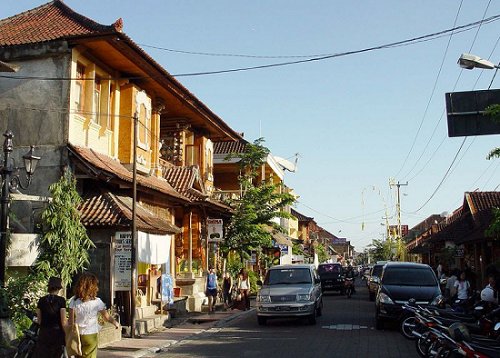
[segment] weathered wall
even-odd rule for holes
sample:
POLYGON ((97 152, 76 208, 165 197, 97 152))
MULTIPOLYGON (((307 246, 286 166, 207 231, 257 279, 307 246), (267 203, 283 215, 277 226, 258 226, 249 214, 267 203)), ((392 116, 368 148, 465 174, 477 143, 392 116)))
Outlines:
POLYGON ((35 154, 42 157, 34 176, 32 185, 25 193, 41 195, 48 195, 48 186, 59 179, 62 167, 67 164, 67 155, 65 149, 67 141, 69 95, 70 85, 70 80, 51 80, 55 78, 69 78, 71 53, 64 43, 48 45, 27 46, 15 49, 0 49, 0 60, 15 64, 21 69, 16 73, 6 73, 2 75, 16 78, 0 78, 0 130, 2 134, 8 129, 14 133, 14 150, 13 157, 18 166, 25 167, 21 156, 28 152, 30 145, 35 145, 35 154))

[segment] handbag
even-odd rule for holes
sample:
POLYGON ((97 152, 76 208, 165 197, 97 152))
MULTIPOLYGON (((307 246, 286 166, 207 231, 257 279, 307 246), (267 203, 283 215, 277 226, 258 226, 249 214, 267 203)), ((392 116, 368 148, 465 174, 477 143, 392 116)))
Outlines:
POLYGON ((78 324, 76 322, 76 314, 73 308, 73 324, 66 330, 65 335, 65 339, 67 354, 69 356, 82 356, 82 350, 80 337, 78 324))
POLYGON ((147 305, 147 297, 143 292, 141 289, 137 289, 136 296, 136 307, 146 307, 147 305))

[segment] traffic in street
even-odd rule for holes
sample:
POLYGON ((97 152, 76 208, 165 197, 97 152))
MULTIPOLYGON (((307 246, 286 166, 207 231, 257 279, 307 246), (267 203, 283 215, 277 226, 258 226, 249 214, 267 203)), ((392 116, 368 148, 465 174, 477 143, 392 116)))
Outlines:
MULTIPOLYGON (((315 325, 311 325, 306 319, 269 319, 264 327, 258 324, 254 307, 239 318, 183 341, 169 348, 166 352, 155 356, 162 357, 341 357, 345 356, 356 357, 418 357, 414 342, 403 338, 397 325, 386 324, 382 330, 375 329, 375 303, 369 300, 368 291, 365 282, 356 278, 356 291, 350 299, 337 292, 324 293, 322 316, 318 317, 315 325)), ((256 302, 252 301, 252 307, 256 302)))

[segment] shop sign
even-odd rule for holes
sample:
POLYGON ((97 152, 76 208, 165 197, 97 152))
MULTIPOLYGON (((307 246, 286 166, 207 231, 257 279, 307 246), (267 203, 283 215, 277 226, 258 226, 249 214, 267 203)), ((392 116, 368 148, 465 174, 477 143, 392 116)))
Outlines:
POLYGON ((223 239, 223 221, 222 219, 218 219, 209 218, 207 219, 208 237, 208 242, 221 242, 223 239))
POLYGON ((464 248, 456 248, 455 253, 455 257, 461 258, 464 257, 464 248))
POLYGON ((289 249, 288 245, 283 245, 279 244, 278 246, 280 250, 281 254, 281 256, 289 255, 288 254, 288 247, 289 249))
POLYGON ((114 291, 129 291, 131 288, 131 252, 132 236, 131 232, 116 232, 115 239, 114 271, 114 291))

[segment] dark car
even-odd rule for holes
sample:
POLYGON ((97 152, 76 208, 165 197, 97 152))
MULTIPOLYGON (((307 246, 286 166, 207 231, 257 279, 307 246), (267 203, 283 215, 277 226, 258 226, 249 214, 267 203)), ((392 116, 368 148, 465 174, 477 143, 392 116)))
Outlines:
POLYGON ((328 291, 339 291, 342 295, 344 292, 344 271, 340 263, 324 263, 318 265, 318 273, 320 277, 322 290, 323 292, 328 291))
POLYGON ((380 277, 382 273, 383 266, 384 266, 386 262, 382 262, 384 263, 378 263, 373 266, 370 272, 370 273, 367 284, 368 285, 369 297, 370 300, 373 301, 375 300, 375 297, 378 290, 380 279, 380 277))
POLYGON ((376 329, 382 328, 384 320, 388 320, 399 321, 405 318, 405 312, 401 306, 408 303, 411 299, 416 305, 437 305, 442 298, 439 283, 433 270, 429 265, 424 264, 401 262, 390 262, 384 265, 376 299, 376 329))

